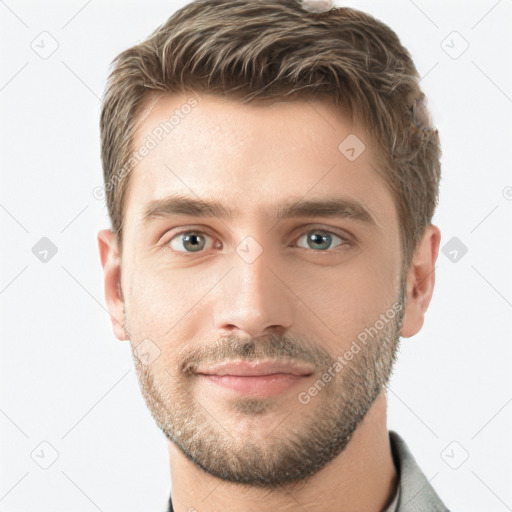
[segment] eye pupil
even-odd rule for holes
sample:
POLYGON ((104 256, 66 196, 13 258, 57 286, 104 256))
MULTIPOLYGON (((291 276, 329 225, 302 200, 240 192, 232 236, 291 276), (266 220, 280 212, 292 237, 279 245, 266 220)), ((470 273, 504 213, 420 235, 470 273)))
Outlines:
POLYGON ((192 235, 185 235, 183 238, 183 244, 187 249, 187 243, 192 242, 191 249, 194 253, 195 252, 204 248, 205 242, 204 243, 204 238, 199 235, 195 234, 190 234, 192 235), (202 240, 198 243, 198 239, 202 240))
MULTIPOLYGON (((324 249, 330 246, 332 237, 329 235, 319 235, 315 233, 314 233, 309 236, 309 237, 313 244, 321 244, 325 245, 327 242, 327 247, 321 247, 321 249, 324 249)), ((319 247, 311 247, 314 248, 314 249, 319 247)))

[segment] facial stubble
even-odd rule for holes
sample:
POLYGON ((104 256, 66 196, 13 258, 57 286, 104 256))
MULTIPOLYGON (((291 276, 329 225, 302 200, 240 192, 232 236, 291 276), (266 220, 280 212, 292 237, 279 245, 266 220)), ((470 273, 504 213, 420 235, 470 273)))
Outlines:
MULTIPOLYGON (((225 481, 267 489, 288 488, 308 480, 346 449, 354 433, 378 395, 388 384, 396 359, 405 304, 403 290, 397 300, 398 308, 388 308, 396 313, 367 344, 357 343, 360 349, 335 377, 306 404, 300 404, 300 422, 292 421, 293 414, 285 415, 277 426, 273 424, 267 435, 256 439, 241 435, 219 421, 200 397, 194 394, 193 380, 198 376, 184 369, 194 368, 194 363, 218 361, 228 359, 292 359, 313 363, 321 375, 334 366, 338 355, 331 354, 317 343, 312 343, 291 335, 280 336, 272 334, 262 340, 244 339, 228 336, 210 346, 192 350, 177 361, 171 372, 169 368, 159 369, 155 376, 156 365, 144 365, 131 348, 142 394, 157 425, 168 439, 176 445, 187 458, 207 473, 225 481)), ((242 397, 229 403, 236 417, 243 415, 246 421, 272 415, 274 411, 282 413, 283 406, 278 399, 242 397)))

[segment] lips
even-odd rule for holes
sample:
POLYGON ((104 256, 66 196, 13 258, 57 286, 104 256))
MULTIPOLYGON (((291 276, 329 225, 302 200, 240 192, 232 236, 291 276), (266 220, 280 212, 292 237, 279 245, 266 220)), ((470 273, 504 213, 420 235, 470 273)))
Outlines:
POLYGON ((243 377, 267 376, 275 374, 282 374, 296 376, 310 376, 313 372, 313 367, 307 364, 290 362, 276 361, 257 361, 253 362, 245 361, 227 361, 204 367, 198 367, 195 373, 206 375, 226 376, 230 375, 243 377))
POLYGON ((207 381, 238 394, 248 394, 261 397, 268 397, 281 394, 295 386, 299 383, 303 383, 305 379, 312 375, 314 370, 312 366, 300 363, 276 361, 258 361, 254 362, 242 361, 226 361, 212 365, 197 368, 196 374, 207 381))

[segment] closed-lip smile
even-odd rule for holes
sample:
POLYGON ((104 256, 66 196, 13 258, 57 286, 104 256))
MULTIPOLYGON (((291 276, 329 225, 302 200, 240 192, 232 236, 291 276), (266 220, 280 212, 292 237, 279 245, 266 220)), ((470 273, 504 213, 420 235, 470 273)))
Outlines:
POLYGON ((266 361, 247 361, 242 360, 238 361, 226 361, 207 366, 197 368, 196 372, 197 374, 224 376, 228 375, 237 376, 266 376, 274 374, 285 374, 299 376, 310 376, 313 372, 313 367, 304 363, 298 363, 294 362, 265 360, 266 361))

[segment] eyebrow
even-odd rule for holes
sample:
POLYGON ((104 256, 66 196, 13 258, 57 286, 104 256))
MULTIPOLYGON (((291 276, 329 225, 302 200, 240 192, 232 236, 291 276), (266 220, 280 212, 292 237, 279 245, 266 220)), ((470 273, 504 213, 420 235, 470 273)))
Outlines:
MULTIPOLYGON (((273 208, 272 219, 279 220, 289 218, 316 217, 344 218, 371 225, 377 225, 376 221, 362 203, 352 199, 341 197, 328 197, 320 199, 294 201, 290 200, 279 203, 273 208)), ((226 220, 231 220, 240 213, 239 209, 226 206, 217 201, 199 199, 183 195, 174 195, 149 202, 144 209, 143 220, 144 225, 156 218, 163 218, 173 216, 214 217, 226 220)))

